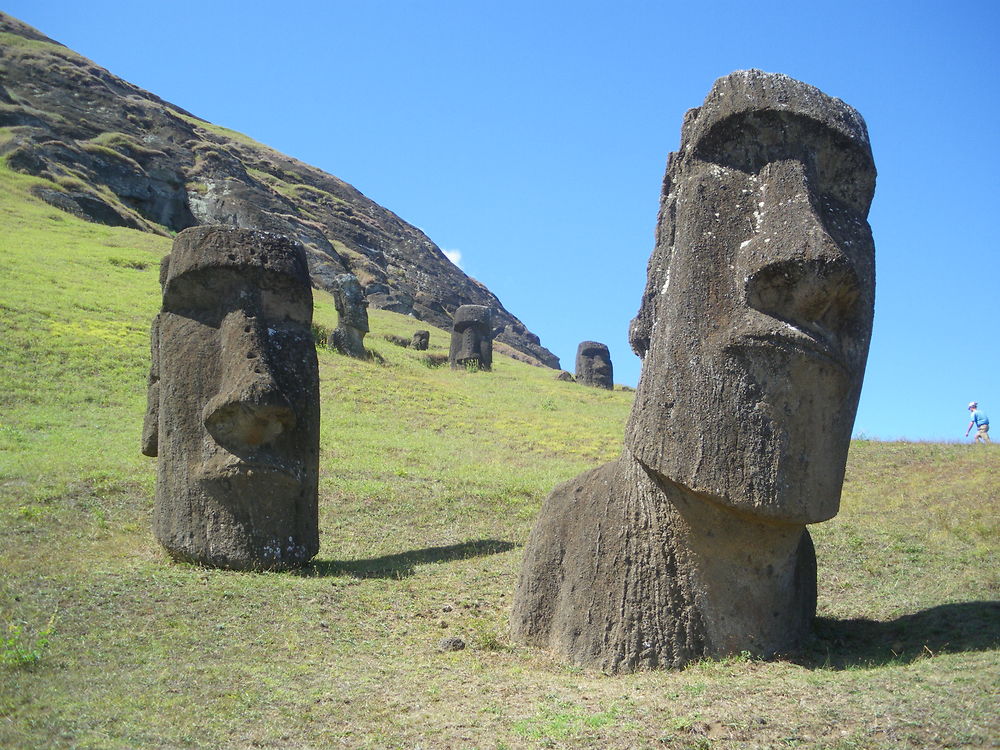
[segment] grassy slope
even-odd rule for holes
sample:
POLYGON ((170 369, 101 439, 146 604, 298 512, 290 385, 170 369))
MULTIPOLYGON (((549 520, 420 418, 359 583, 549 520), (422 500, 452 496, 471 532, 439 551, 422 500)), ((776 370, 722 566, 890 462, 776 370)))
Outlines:
MULTIPOLYGON (((0 628, 26 649, 54 616, 52 643, 35 665, 0 664, 0 747, 832 747, 972 746, 997 740, 998 609, 997 502, 1000 493, 999 450, 960 445, 855 443, 840 517, 813 530, 820 561, 820 615, 817 641, 795 661, 763 663, 739 659, 699 664, 680 672, 609 678, 564 666, 541 653, 509 644, 504 626, 524 537, 551 486, 617 453, 630 397, 556 382, 552 373, 499 357, 492 375, 426 368, 420 354, 385 343, 382 334, 409 336, 418 323, 374 310, 368 341, 386 363, 361 363, 322 351, 321 551, 314 566, 300 575, 230 573, 171 564, 148 533, 155 463, 137 452, 146 384, 148 324, 158 306, 157 265, 169 239, 84 223, 27 197, 31 179, 0 169, 0 628), (470 647, 443 654, 435 646, 444 635, 461 635, 470 647)), ((317 323, 334 325, 333 302, 317 294, 317 323)), ((446 334, 433 330, 432 353, 445 353, 446 334)))

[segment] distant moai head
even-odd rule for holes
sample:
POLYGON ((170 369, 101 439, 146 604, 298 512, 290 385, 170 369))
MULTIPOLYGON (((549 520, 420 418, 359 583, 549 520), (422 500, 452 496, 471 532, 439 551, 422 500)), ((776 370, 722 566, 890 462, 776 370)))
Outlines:
POLYGON ((428 350, 430 333, 428 330, 419 330, 414 332, 410 345, 410 348, 421 351, 428 350))
POLYGON ((453 369, 465 367, 473 364, 483 370, 490 370, 492 363, 492 317, 490 308, 478 305, 462 305, 456 311, 453 318, 453 329, 450 350, 449 360, 453 369))
POLYGON ((181 231, 160 270, 164 301, 152 329, 152 365, 142 452, 158 458, 154 531, 159 541, 176 558, 214 566, 242 569, 279 569, 305 564, 318 550, 317 496, 319 416, 318 367, 311 330, 312 296, 304 250, 300 244, 278 235, 229 227, 201 226, 181 231))
POLYGON ((366 334, 369 330, 367 304, 362 287, 354 274, 347 273, 336 276, 334 280, 334 290, 333 294, 340 325, 354 328, 366 334))
POLYGON ((679 151, 670 156, 662 194, 657 237, 641 308, 630 330, 631 345, 645 361, 626 435, 626 448, 661 481, 674 482, 732 508, 772 519, 801 523, 822 521, 837 513, 847 453, 871 335, 874 289, 874 247, 867 216, 876 178, 865 122, 852 107, 788 76, 750 70, 719 78, 702 106, 686 114, 679 151))
POLYGON ((604 344, 592 341, 585 341, 580 343, 576 357, 576 381, 585 385, 613 390, 613 368, 608 347, 604 344))
POLYGON ((354 274, 346 273, 335 277, 332 291, 338 316, 338 326, 329 338, 328 345, 346 355, 364 359, 368 356, 363 343, 364 336, 369 330, 367 304, 362 287, 354 274))

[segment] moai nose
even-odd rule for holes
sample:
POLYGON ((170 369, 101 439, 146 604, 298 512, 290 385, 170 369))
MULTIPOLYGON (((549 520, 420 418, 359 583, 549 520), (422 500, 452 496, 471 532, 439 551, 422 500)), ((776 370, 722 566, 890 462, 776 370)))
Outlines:
POLYGON ((295 426, 295 415, 277 383, 269 361, 270 342, 268 329, 258 323, 255 315, 241 310, 228 315, 219 328, 222 348, 220 392, 208 402, 203 413, 206 428, 219 444, 229 448, 254 448, 271 443, 295 426))
POLYGON ((810 182, 809 170, 802 162, 790 160, 769 165, 766 187, 759 205, 760 224, 757 233, 744 247, 747 270, 745 290, 747 304, 751 307, 823 338, 832 337, 843 323, 853 321, 862 284, 851 261, 824 226, 810 182))

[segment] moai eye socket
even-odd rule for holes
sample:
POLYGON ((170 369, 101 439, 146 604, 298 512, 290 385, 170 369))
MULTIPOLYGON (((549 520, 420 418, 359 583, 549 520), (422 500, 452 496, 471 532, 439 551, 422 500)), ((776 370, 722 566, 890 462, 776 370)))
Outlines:
POLYGON ((866 213, 874 191, 875 169, 868 145, 855 142, 825 124, 800 115, 774 110, 735 115, 719 122, 700 138, 693 153, 696 159, 756 175, 769 163, 795 159, 806 166, 816 198, 825 197, 862 214, 866 213))

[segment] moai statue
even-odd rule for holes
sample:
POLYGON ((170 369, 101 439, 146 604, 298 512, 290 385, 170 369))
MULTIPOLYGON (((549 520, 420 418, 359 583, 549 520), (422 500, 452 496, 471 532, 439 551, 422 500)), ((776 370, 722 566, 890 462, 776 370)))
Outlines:
POLYGON ((311 332, 312 294, 304 249, 300 244, 276 234, 218 226, 201 226, 181 231, 161 267, 162 309, 153 322, 151 337, 152 359, 142 453, 158 457, 154 520, 155 537, 175 559, 234 569, 281 569, 304 565, 318 552, 318 503, 319 381, 315 346, 311 332))
POLYGON ((608 347, 604 344, 592 341, 585 341, 580 343, 576 357, 576 381, 584 385, 613 390, 613 368, 608 347))
POLYGON ((847 453, 871 335, 874 289, 874 247, 867 217, 876 177, 865 122, 852 107, 792 78, 753 70, 734 73, 716 81, 703 106, 686 114, 679 151, 669 159, 661 201, 657 238, 639 314, 630 328, 630 340, 644 363, 620 458, 557 487, 547 500, 527 544, 511 617, 516 639, 553 650, 572 662, 614 672, 682 665, 694 659, 743 652, 766 656, 795 648, 809 629, 816 607, 816 562, 806 524, 828 520, 838 511, 847 453))
POLYGON ((490 308, 478 305, 462 305, 456 311, 453 318, 453 329, 450 347, 449 359, 452 369, 474 366, 479 369, 489 371, 492 364, 492 317, 490 308))
POLYGON ((427 330, 419 330, 414 332, 410 345, 410 348, 421 351, 427 350, 429 346, 429 342, 430 332, 427 330))
POLYGON ((329 335, 328 346, 345 355, 367 360, 368 355, 364 347, 363 340, 369 329, 366 300, 361 286, 354 274, 337 275, 334 280, 333 293, 334 301, 338 316, 338 327, 329 335))

